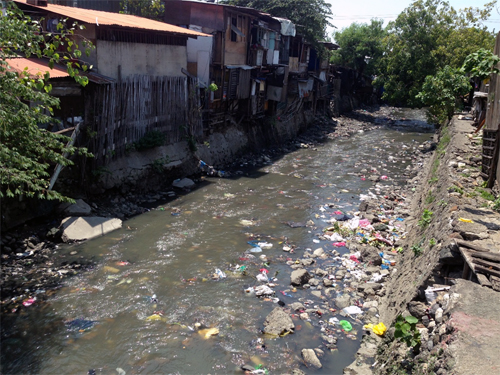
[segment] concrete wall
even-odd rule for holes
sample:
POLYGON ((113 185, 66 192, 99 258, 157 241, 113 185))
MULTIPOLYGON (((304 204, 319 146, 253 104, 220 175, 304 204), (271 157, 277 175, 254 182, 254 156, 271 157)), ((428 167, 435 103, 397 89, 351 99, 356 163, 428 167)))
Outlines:
MULTIPOLYGON (((187 59, 188 63, 197 63, 196 71, 196 75, 202 82, 206 84, 210 84, 209 79, 210 68, 210 64, 212 60, 212 49, 213 37, 199 37, 196 39, 188 38, 187 43, 187 59)), ((202 32, 201 27, 191 25, 189 29, 202 32)))
POLYGON ((107 173, 103 175, 93 191, 102 191, 110 189, 118 189, 125 192, 131 189, 153 190, 158 189, 160 184, 168 183, 178 178, 198 172, 198 161, 201 160, 217 168, 229 163, 239 156, 250 150, 254 151, 271 145, 284 143, 293 138, 313 120, 313 115, 310 111, 299 113, 289 121, 285 122, 278 121, 272 125, 263 122, 246 126, 246 127, 234 125, 229 127, 223 131, 211 134, 205 141, 210 145, 198 144, 198 150, 194 153, 190 151, 185 141, 141 152, 133 152, 128 156, 112 162, 106 166, 107 173), (170 162, 163 166, 164 170, 162 174, 151 173, 151 165, 157 160, 167 158, 170 162))
POLYGON ((121 65, 121 72, 122 78, 137 74, 141 74, 155 76, 183 76, 181 69, 187 69, 187 51, 186 46, 181 46, 161 45, 137 43, 117 42, 113 42, 97 40, 97 65, 99 73, 116 79, 118 78, 118 65, 121 65))

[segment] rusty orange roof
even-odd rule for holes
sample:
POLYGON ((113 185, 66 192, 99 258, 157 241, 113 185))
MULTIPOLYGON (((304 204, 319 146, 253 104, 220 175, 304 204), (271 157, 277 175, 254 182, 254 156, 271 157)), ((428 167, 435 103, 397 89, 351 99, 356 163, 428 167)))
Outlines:
MULTIPOLYGON (((23 72, 26 68, 31 78, 34 78, 40 75, 43 77, 46 72, 49 72, 50 78, 62 78, 69 77, 66 67, 60 65, 54 64, 53 70, 49 67, 47 59, 31 58, 18 57, 18 58, 5 59, 9 66, 9 70, 13 70, 19 72, 23 72)), ((114 79, 89 71, 86 72, 80 71, 80 74, 87 77, 91 81, 95 83, 102 84, 111 83, 115 81, 114 79)))
POLYGON ((20 72, 24 71, 26 67, 28 72, 31 77, 39 75, 43 76, 46 72, 49 72, 51 78, 60 78, 69 76, 67 70, 59 66, 54 65, 54 69, 50 69, 46 60, 38 59, 30 58, 32 59, 25 58, 16 58, 6 59, 6 61, 12 70, 20 72))
POLYGON ((205 36, 210 36, 210 35, 162 22, 157 21, 133 15, 124 14, 101 11, 50 4, 46 6, 37 6, 28 4, 26 0, 14 0, 15 3, 23 4, 56 14, 71 18, 84 23, 93 24, 97 26, 103 25, 129 27, 146 30, 167 32, 190 37, 205 36))

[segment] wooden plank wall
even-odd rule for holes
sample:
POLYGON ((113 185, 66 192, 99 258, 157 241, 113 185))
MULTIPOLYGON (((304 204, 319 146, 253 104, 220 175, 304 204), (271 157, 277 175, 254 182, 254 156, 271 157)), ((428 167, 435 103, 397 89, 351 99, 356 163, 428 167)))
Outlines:
MULTIPOLYGON (((484 129, 492 130, 496 130, 499 128, 500 120, 500 79, 498 74, 492 74, 490 78, 489 88, 488 107, 484 129)), ((496 38, 496 42, 494 52, 498 56, 500 56, 500 31, 496 38)))
MULTIPOLYGON (((192 88, 197 86, 191 79, 184 77, 158 77, 139 75, 128 78, 120 83, 115 83, 98 87, 93 98, 93 114, 90 124, 93 135, 91 139, 91 151, 95 155, 94 162, 95 167, 106 165, 109 161, 124 156, 131 148, 134 142, 138 141, 148 132, 153 130, 162 132, 165 136, 166 144, 171 144, 185 139, 187 125, 188 101, 195 100, 194 106, 199 105, 199 90, 195 89, 196 95, 188 95, 188 86, 192 88)), ((195 133, 200 133, 201 118, 188 126, 195 133)))
MULTIPOLYGON (((500 168, 497 167, 500 163, 500 154, 499 150, 500 146, 500 141, 498 131, 500 124, 500 78, 498 74, 492 74, 490 78, 489 88, 488 103, 485 124, 484 126, 485 134, 487 130, 492 131, 497 131, 497 136, 495 144, 494 160, 492 160, 491 171, 488 181, 488 187, 492 188, 495 184, 495 180, 500 185, 500 168)), ((494 52, 497 56, 500 56, 500 32, 497 34, 494 52)))

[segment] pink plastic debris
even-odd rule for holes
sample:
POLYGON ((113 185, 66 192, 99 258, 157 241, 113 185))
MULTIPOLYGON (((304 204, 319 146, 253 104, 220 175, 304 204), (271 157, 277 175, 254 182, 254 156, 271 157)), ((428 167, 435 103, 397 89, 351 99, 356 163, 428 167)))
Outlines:
POLYGON ((370 221, 367 219, 361 219, 359 222, 359 227, 364 228, 370 225, 370 221))
POLYGON ((389 176, 383 175, 379 178, 382 180, 386 180, 389 178, 387 177, 389 176))
POLYGON ((361 263, 360 262, 356 256, 357 255, 350 255, 350 260, 351 260, 357 263, 361 263))
POLYGON ((334 245, 332 246, 341 247, 346 245, 346 243, 344 242, 336 242, 332 244, 334 245))
POLYGON ((334 211, 334 214, 339 215, 344 214, 342 212, 337 210, 338 211, 334 211))
POLYGON ((22 306, 28 307, 32 305, 36 300, 33 298, 31 298, 27 300, 22 303, 24 305, 22 306))

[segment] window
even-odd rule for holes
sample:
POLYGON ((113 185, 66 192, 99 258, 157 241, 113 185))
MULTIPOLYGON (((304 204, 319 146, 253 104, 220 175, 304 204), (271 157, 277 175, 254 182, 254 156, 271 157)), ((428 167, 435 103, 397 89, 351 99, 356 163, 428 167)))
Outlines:
POLYGON ((240 42, 244 40, 245 36, 245 34, 241 31, 244 29, 245 17, 241 16, 232 16, 230 17, 231 33, 230 40, 233 42, 240 42))

